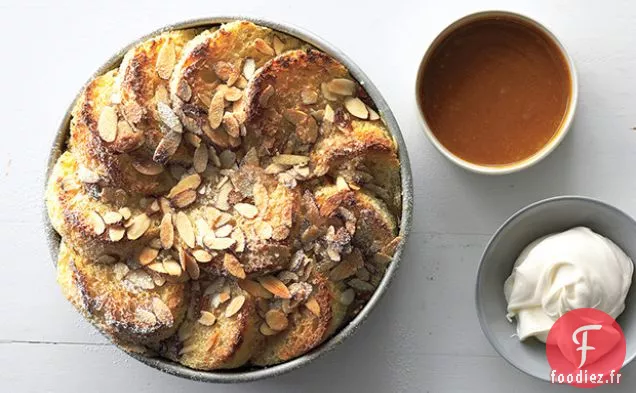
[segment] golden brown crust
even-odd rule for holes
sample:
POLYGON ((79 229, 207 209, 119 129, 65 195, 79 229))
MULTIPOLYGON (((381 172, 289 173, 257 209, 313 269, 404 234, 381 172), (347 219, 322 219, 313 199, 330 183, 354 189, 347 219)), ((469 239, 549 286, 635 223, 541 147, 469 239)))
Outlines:
POLYGON ((176 330, 184 316, 189 297, 188 283, 166 282, 161 286, 156 286, 149 275, 142 270, 132 270, 122 263, 112 264, 95 264, 85 259, 62 243, 58 263, 58 280, 65 295, 79 310, 88 315, 101 331, 117 340, 127 342, 148 344, 158 342, 173 334, 176 330))
MULTIPOLYGON (((100 118, 105 108, 111 108, 122 127, 127 129, 121 113, 112 101, 112 97, 116 92, 116 84, 115 79, 118 71, 113 70, 92 80, 86 87, 78 100, 74 109, 71 125, 70 149, 82 165, 96 173, 111 186, 145 194, 161 193, 171 186, 172 180, 165 171, 157 175, 145 175, 134 169, 133 162, 146 160, 143 154, 138 157, 137 146, 129 146, 127 142, 115 140, 107 143, 100 135, 98 128, 100 118)), ((124 138, 128 141, 134 141, 136 138, 124 138)))
MULTIPOLYGON (((103 231, 96 232, 92 214, 97 213, 102 218, 109 212, 116 212, 125 204, 119 204, 118 200, 107 201, 107 187, 101 187, 97 184, 88 184, 81 181, 78 176, 81 171, 74 155, 69 152, 65 152, 60 157, 54 167, 48 182, 46 194, 46 202, 51 223, 56 230, 65 240, 67 244, 91 260, 98 261, 105 256, 113 256, 112 260, 122 259, 135 254, 152 238, 158 235, 158 223, 152 219, 147 231, 137 239, 131 240, 125 235, 120 239, 115 241, 110 236, 111 229, 114 231, 124 229, 125 220, 109 225, 104 224, 103 231)), ((123 193, 123 197, 126 201, 125 206, 129 206, 131 218, 145 213, 138 207, 139 197, 123 193)))
POLYGON ((265 62, 276 55, 276 50, 287 50, 299 47, 301 43, 296 39, 244 20, 225 24, 215 31, 205 31, 191 41, 187 46, 176 68, 170 83, 173 105, 186 128, 194 133, 206 135, 216 147, 225 148, 238 145, 237 137, 230 134, 218 124, 210 124, 208 116, 212 97, 220 88, 237 87, 246 81, 243 71, 246 59, 253 63, 255 68, 261 67, 265 62), (283 46, 274 45, 275 40, 283 46), (184 90, 188 94, 179 94, 184 90))

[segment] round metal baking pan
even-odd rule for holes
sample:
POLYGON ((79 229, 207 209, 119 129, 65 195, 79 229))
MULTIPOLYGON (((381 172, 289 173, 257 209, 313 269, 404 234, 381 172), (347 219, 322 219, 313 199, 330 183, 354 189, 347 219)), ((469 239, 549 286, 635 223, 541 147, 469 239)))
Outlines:
MULTIPOLYGON (((134 41, 119 51, 101 66, 94 75, 100 75, 118 66, 123 56, 131 47, 148 38, 164 31, 197 27, 209 27, 236 20, 248 20, 298 38, 337 59, 348 68, 351 74, 366 90, 376 105, 380 114, 398 145, 398 152, 401 163, 402 201, 403 205, 399 233, 402 238, 393 259, 377 289, 359 314, 324 343, 298 358, 273 366, 263 368, 249 366, 236 369, 220 371, 198 371, 160 357, 153 357, 125 352, 134 358, 150 366, 173 375, 197 381, 220 383, 246 382, 280 375, 305 365, 334 348, 345 339, 353 334, 370 313, 386 290, 395 274, 404 250, 404 246, 411 228, 413 205, 413 190, 411 170, 406 147, 397 122, 390 109, 378 90, 360 68, 338 49, 313 34, 293 26, 261 19, 241 16, 220 16, 190 20, 168 25, 134 41)), ((46 180, 56 161, 65 148, 69 132, 71 112, 77 96, 68 109, 58 128, 51 150, 47 166, 46 180)), ((51 225, 44 206, 44 219, 49 250, 54 264, 57 260, 60 238, 51 225)))

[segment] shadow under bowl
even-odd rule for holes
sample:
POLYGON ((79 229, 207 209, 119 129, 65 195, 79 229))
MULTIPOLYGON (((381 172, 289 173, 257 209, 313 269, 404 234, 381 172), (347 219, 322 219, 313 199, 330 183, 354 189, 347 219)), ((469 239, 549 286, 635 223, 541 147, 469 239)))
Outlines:
MULTIPOLYGON (((505 281, 512 272, 514 263, 521 252, 529 243, 543 236, 567 230, 577 226, 585 226, 613 241, 634 261, 636 257, 636 221, 620 210, 603 202, 591 198, 575 196, 561 196, 543 200, 527 206, 510 217, 493 235, 482 256, 477 276, 476 291, 476 308, 481 327, 486 337, 500 355, 516 368, 530 375, 549 382, 551 369, 546 357, 545 344, 533 338, 521 342, 516 335, 516 322, 511 323, 506 319, 507 305, 503 290, 505 281)), ((626 341, 626 358, 623 365, 626 365, 636 357, 636 309, 633 285, 627 296, 625 311, 616 319, 624 333, 626 341)))

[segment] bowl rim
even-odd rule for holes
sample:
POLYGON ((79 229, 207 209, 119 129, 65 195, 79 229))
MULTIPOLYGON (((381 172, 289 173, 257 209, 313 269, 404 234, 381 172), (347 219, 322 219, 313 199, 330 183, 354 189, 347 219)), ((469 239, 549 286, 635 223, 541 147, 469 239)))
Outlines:
MULTIPOLYGON (((518 370, 543 381, 550 382, 549 376, 540 376, 532 373, 525 369, 515 361, 504 354, 504 352, 487 327, 487 323, 482 305, 480 301, 481 295, 480 296, 481 283, 484 275, 483 270, 485 257, 491 249, 494 242, 504 229, 510 225, 522 215, 542 205, 562 201, 577 201, 595 204, 619 214, 628 219, 636 228, 636 220, 630 215, 621 209, 599 199, 585 196, 573 195, 560 195, 551 197, 534 202, 518 210, 514 213, 500 225, 490 238, 481 255, 477 274, 474 295, 475 307, 481 330, 490 344, 495 350, 501 358, 505 359, 508 363, 518 370)), ((631 354, 627 354, 623 366, 624 367, 636 358, 636 351, 631 354)))
MULTIPOLYGON (((221 15, 189 19, 166 25, 136 39, 123 47, 99 67, 83 85, 67 109, 57 129, 49 155, 44 183, 44 193, 51 172, 55 163, 64 150, 68 136, 71 112, 85 85, 93 78, 117 66, 126 52, 135 45, 153 36, 166 31, 198 27, 209 27, 239 20, 249 21, 298 38, 335 58, 348 68, 349 72, 364 88, 376 105, 381 116, 398 147, 402 193, 402 208, 400 225, 398 234, 401 238, 393 258, 376 290, 360 312, 334 335, 324 342, 303 355, 288 361, 269 367, 235 371, 204 371, 192 369, 160 357, 151 357, 126 351, 115 345, 121 351, 142 363, 169 374, 196 381, 215 383, 235 383, 248 382, 277 376, 299 368, 324 355, 353 334, 366 319, 387 290, 399 266, 412 225, 413 203, 413 183, 407 148, 397 121, 388 105, 377 88, 368 77, 348 56, 331 44, 314 34, 297 26, 284 22, 276 22, 265 18, 242 15, 221 15)), ((59 250, 60 237, 53 228, 48 217, 47 208, 45 202, 42 208, 45 233, 50 256, 55 267, 59 250)))
POLYGON ((427 138, 442 155, 458 166, 471 172, 488 175, 503 175, 517 172, 535 165, 553 152, 560 144, 571 129, 572 124, 578 103, 579 90, 578 75, 572 58, 566 48, 555 34, 543 24, 532 18, 520 13, 504 10, 486 10, 468 14, 452 22, 446 27, 430 42, 419 63, 416 75, 415 88, 415 102, 421 125, 427 138), (482 165, 473 163, 463 159, 453 153, 440 142, 431 130, 425 117, 419 93, 425 66, 434 49, 450 34, 463 25, 482 19, 504 17, 518 19, 538 29, 549 39, 553 42, 565 60, 570 75, 571 83, 570 100, 565 114, 559 128, 553 137, 538 151, 531 156, 520 161, 504 165, 482 165))

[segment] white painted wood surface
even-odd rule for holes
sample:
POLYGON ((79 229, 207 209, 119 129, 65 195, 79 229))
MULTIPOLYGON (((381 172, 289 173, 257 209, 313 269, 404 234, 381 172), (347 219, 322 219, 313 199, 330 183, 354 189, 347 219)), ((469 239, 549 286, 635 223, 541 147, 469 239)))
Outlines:
MULTIPOLYGON (((538 1, 362 1, 324 0, 305 5, 299 1, 178 1, 172 2, 111 0, 107 2, 0 0, 0 27, 3 39, 0 72, 2 79, 0 101, 3 140, 0 147, 0 236, 3 253, 0 300, 0 392, 277 392, 495 392, 557 391, 557 387, 527 377, 499 358, 480 331, 473 305, 473 289, 479 256, 491 233, 513 212, 531 202, 554 195, 577 194, 598 197, 636 215, 636 182, 631 174, 636 164, 636 55, 636 3, 628 1, 538 1), (165 375, 126 357, 102 338, 70 308, 56 286, 41 227, 42 186, 47 153, 57 125, 71 98, 97 66, 125 43, 164 24, 185 19, 220 14, 245 14, 289 22, 316 33, 348 53, 369 74, 393 109, 407 142, 415 181, 415 225, 397 278, 381 303, 357 334, 337 349, 308 367, 275 379, 242 385, 212 386, 165 375), (551 157, 529 171, 504 177, 483 177, 458 170, 439 155, 425 139, 418 122, 413 96, 415 71, 428 42, 447 24, 472 11, 500 8, 524 13, 548 25, 562 40, 575 60, 580 76, 580 99, 573 131, 551 157)), ((604 391, 636 391, 636 364, 624 369, 623 384, 604 391)))

